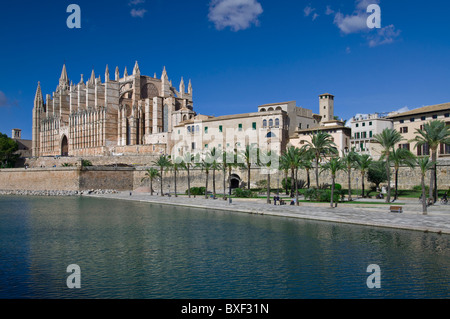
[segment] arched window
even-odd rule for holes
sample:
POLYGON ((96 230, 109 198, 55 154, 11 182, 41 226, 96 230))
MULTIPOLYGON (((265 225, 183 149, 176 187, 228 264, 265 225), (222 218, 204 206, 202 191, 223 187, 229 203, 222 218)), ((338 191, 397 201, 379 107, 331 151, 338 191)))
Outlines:
POLYGON ((273 119, 270 119, 269 122, 269 127, 273 127, 273 119))
POLYGON ((195 130, 197 132, 199 132, 199 127, 200 126, 196 125, 195 130))
POLYGON ((265 112, 267 110, 265 108, 261 108, 260 111, 261 112, 265 112))
POLYGON ((267 120, 264 119, 263 122, 263 128, 267 128, 267 120))
POLYGON ((267 111, 270 112, 275 110, 271 107, 270 108, 269 107, 267 111))
POLYGON ((278 128, 280 124, 280 120, 278 119, 279 118, 275 119, 275 127, 278 128))
POLYGON ((189 126, 187 126, 188 133, 192 132, 191 131, 191 127, 189 126))
POLYGON ((269 132, 266 136, 266 138, 273 138, 277 136, 273 133, 273 132, 269 132))
POLYGON ((276 111, 281 111, 282 110, 281 106, 278 106, 276 109, 276 111))

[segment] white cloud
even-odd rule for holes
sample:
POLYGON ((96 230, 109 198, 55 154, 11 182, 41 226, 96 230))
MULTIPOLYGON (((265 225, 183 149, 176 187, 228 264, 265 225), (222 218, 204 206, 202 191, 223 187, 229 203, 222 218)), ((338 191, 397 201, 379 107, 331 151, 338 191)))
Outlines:
POLYGON ((145 9, 137 9, 137 10, 133 8, 130 13, 132 17, 138 17, 143 18, 145 14, 148 11, 145 9))
POLYGON ((366 32, 370 30, 367 26, 367 16, 363 14, 351 15, 344 15, 338 11, 335 16, 334 22, 343 33, 346 34, 356 33, 365 31, 366 32))
POLYGON ((1 91, 0 92, 0 107, 3 107, 8 106, 8 100, 5 94, 1 91))
MULTIPOLYGON (((354 11, 351 15, 345 15, 340 12, 335 13, 334 22, 336 25, 344 35, 356 33, 364 33, 364 37, 367 39, 369 47, 375 47, 380 45, 393 43, 400 35, 401 31, 396 29, 394 25, 390 25, 379 29, 370 29, 367 25, 367 20, 369 16, 367 12, 367 7, 371 4, 380 4, 380 0, 356 0, 356 7, 354 11)), ((327 6, 326 14, 332 14, 331 7, 327 6)))
POLYGON ((331 9, 332 8, 328 5, 326 8, 325 14, 327 15, 331 15, 331 14, 335 13, 335 11, 331 9))
POLYGON ((136 5, 140 4, 145 3, 145 0, 131 0, 129 3, 130 6, 136 5))
POLYGON ((400 30, 396 30, 394 25, 390 25, 377 30, 377 35, 371 36, 369 38, 369 46, 371 47, 375 47, 380 45, 393 43, 398 36, 399 36, 401 32, 400 30))
POLYGON ((258 17, 263 11, 261 4, 256 0, 211 0, 208 15, 209 20, 215 24, 216 29, 220 30, 229 27, 234 31, 243 30, 249 28, 252 24, 259 25, 258 17))
POLYGON ((349 47, 346 48, 346 53, 349 54, 351 53, 351 48, 349 47))
POLYGON ((310 7, 312 6, 308 6, 306 7, 305 7, 304 11, 304 15, 307 17, 314 11, 317 9, 310 7))
POLYGON ((303 11, 304 11, 304 16, 308 17, 308 16, 312 15, 312 21, 316 20, 318 16, 320 15, 316 13, 318 12, 313 12, 317 10, 316 9, 311 7, 312 6, 308 6, 306 7, 305 7, 303 11))
POLYGON ((0 91, 0 108, 5 107, 14 107, 18 106, 18 102, 15 100, 16 101, 11 101, 5 94, 4 92, 0 91))

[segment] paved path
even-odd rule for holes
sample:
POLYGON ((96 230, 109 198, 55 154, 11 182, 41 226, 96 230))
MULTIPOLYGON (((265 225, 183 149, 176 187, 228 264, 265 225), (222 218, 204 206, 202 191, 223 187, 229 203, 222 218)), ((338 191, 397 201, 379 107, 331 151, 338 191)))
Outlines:
POLYGON ((234 199, 231 204, 221 199, 204 199, 204 197, 189 198, 184 196, 180 197, 171 197, 151 196, 147 193, 133 193, 130 197, 130 192, 123 192, 115 194, 95 195, 87 195, 91 197, 139 201, 160 204, 169 204, 175 206, 191 207, 212 210, 221 210, 254 214, 266 215, 343 223, 423 231, 450 234, 450 205, 436 205, 428 208, 428 215, 422 215, 422 209, 417 199, 400 199, 397 203, 403 203, 403 213, 389 213, 389 205, 380 205, 381 200, 372 200, 373 204, 338 204, 338 208, 330 208, 329 204, 300 203, 299 207, 287 205, 281 206, 270 205, 261 199, 234 199))

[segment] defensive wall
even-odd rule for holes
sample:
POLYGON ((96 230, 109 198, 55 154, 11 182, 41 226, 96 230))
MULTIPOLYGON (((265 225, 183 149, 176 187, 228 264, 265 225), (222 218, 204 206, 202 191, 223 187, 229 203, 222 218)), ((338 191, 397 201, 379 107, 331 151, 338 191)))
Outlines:
MULTIPOLYGON (((145 177, 146 170, 151 166, 115 167, 113 163, 108 166, 101 166, 81 167, 77 161, 76 166, 62 167, 35 167, 0 170, 0 190, 28 190, 32 191, 53 190, 75 191, 103 189, 123 191, 144 189, 149 187, 149 181, 145 177)), ((420 184, 421 176, 418 168, 412 169, 405 167, 401 167, 399 173, 399 189, 409 189, 420 184)), ((450 189, 450 165, 446 163, 439 163, 437 172, 439 189, 450 189)), ((191 187, 205 186, 205 179, 206 173, 200 169, 191 169, 190 174, 190 181, 191 187)), ((172 171, 163 171, 163 193, 175 191, 175 181, 172 171)), ((184 193, 188 187, 187 171, 182 170, 177 173, 177 193, 184 193)), ((267 180, 266 172, 254 167, 251 171, 251 186, 256 188, 256 182, 260 180, 267 180)), ((233 169, 232 173, 234 177, 239 178, 238 185, 242 187, 247 187, 247 171, 243 169, 233 169)), ((284 177, 284 171, 275 171, 270 178, 272 188, 283 187, 281 182, 284 177)), ((359 171, 352 170, 351 177, 352 189, 361 189, 361 176, 359 171)), ((220 169, 215 174, 216 191, 223 194, 223 173, 220 169)), ((339 172, 335 182, 341 184, 343 188, 347 188, 348 182, 348 176, 346 172, 339 172)), ((321 172, 320 177, 320 183, 331 183, 331 178, 329 172, 321 172)), ((156 192, 160 192, 160 178, 153 180, 153 188, 156 192)), ((208 190, 212 191, 213 185, 213 172, 209 171, 208 190)), ((307 181, 307 176, 305 170, 299 170, 298 178, 307 181)), ((310 174, 311 185, 315 187, 315 172, 311 169, 310 174)), ((366 177, 365 182, 366 191, 371 187, 366 177)), ((428 186, 430 173, 426 174, 426 183, 428 186)), ((394 185, 394 174, 392 174, 392 185, 394 185)), ((226 184, 226 191, 228 191, 228 184, 226 184)))

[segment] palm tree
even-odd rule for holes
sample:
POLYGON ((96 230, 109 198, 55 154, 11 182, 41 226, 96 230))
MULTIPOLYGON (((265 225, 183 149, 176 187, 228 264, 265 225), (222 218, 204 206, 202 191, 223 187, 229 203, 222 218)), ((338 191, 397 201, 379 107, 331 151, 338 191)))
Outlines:
POLYGON ((332 157, 329 161, 322 165, 322 171, 327 170, 329 170, 331 174, 332 179, 331 192, 331 196, 330 207, 334 209, 334 194, 335 184, 336 174, 339 170, 343 170, 347 169, 345 164, 341 159, 337 157, 332 157))
POLYGON ((183 168, 183 159, 180 157, 178 157, 173 160, 171 167, 173 169, 174 175, 174 187, 175 197, 179 197, 177 195, 177 174, 179 170, 183 168))
POLYGON ((216 183, 215 174, 216 170, 220 170, 222 166, 221 165, 219 162, 219 158, 221 158, 221 153, 222 152, 218 151, 214 146, 208 154, 207 159, 211 161, 211 165, 213 180, 213 197, 215 200, 216 196, 216 183))
MULTIPOLYGON (((409 167, 413 167, 414 165, 413 161, 415 157, 414 156, 409 150, 403 148, 399 148, 397 149, 393 149, 390 155, 391 162, 393 163, 395 175, 395 190, 394 201, 398 199, 398 173, 401 165, 408 165, 409 167)), ((381 159, 384 159, 384 156, 382 156, 381 159)))
POLYGON ((226 199, 226 180, 225 182, 226 175, 226 171, 228 168, 228 188, 231 192, 231 183, 232 179, 231 177, 232 169, 235 168, 244 166, 240 163, 240 155, 235 148, 233 152, 222 152, 222 168, 224 175, 224 199, 226 199))
POLYGON ((150 192, 152 197, 153 195, 153 179, 154 179, 160 176, 160 175, 157 169, 153 168, 149 168, 151 169, 147 169, 145 175, 141 180, 141 182, 148 179, 150 183, 149 188, 150 186, 150 192))
POLYGON ((161 196, 164 196, 163 189, 163 170, 171 166, 171 164, 170 157, 166 155, 163 154, 153 163, 154 165, 159 167, 160 171, 160 175, 161 181, 160 185, 161 187, 161 196))
POLYGON ((427 144, 431 151, 431 160, 434 164, 434 167, 432 169, 432 175, 430 181, 429 197, 433 198, 433 202, 436 202, 438 195, 437 178, 436 174, 437 153, 437 149, 440 144, 450 145, 450 127, 446 125, 445 121, 439 121, 435 120, 424 124, 422 129, 416 129, 416 137, 411 141, 416 142, 415 147, 420 147, 427 144))
POLYGON ((331 155, 335 155, 338 153, 336 145, 333 141, 333 139, 330 134, 323 131, 317 131, 312 137, 311 141, 307 141, 306 149, 314 155, 315 161, 316 185, 319 189, 319 164, 321 157, 325 157, 331 155))
POLYGON ((291 172, 291 198, 295 197, 294 196, 294 191, 297 199, 296 203, 298 206, 298 187, 297 174, 300 163, 301 158, 301 154, 300 149, 297 148, 293 146, 290 146, 283 155, 285 163, 289 168, 291 172))
POLYGON ((366 174, 369 168, 373 161, 369 154, 365 154, 361 155, 357 154, 355 163, 356 167, 360 172, 361 176, 362 190, 362 196, 364 199, 365 195, 365 190, 364 186, 365 186, 364 182, 365 180, 366 174))
POLYGON ((202 159, 201 162, 196 165, 196 166, 200 167, 203 172, 204 169, 206 177, 205 186, 205 199, 208 199, 208 187, 209 177, 209 173, 212 168, 211 158, 210 160, 209 155, 210 154, 207 154, 205 159, 202 159))
POLYGON ((431 161, 430 160, 429 156, 424 156, 426 157, 419 157, 415 160, 420 169, 421 173, 421 177, 422 195, 422 203, 423 215, 427 215, 427 202, 426 197, 425 178, 426 172, 434 167, 435 163, 431 161))
POLYGON ((281 170, 284 172, 285 190, 286 195, 288 195, 288 182, 287 178, 288 178, 289 167, 289 163, 288 163, 286 158, 283 153, 283 155, 280 157, 279 170, 281 170))
POLYGON ((390 202, 391 190, 391 182, 390 176, 391 178, 390 163, 390 156, 393 149, 396 144, 397 144, 404 139, 399 132, 394 129, 386 128, 381 133, 374 135, 374 139, 379 143, 380 143, 383 149, 382 154, 386 161, 386 169, 388 180, 388 187, 386 201, 388 203, 390 202))
POLYGON ((272 161, 272 151, 268 151, 260 154, 261 158, 260 157, 261 163, 261 165, 263 165, 266 167, 267 171, 267 204, 269 204, 271 203, 270 198, 270 189, 271 191, 270 182, 271 169, 273 164, 272 161))
POLYGON ((307 182, 306 187, 309 188, 310 188, 310 172, 312 168, 313 170, 313 166, 312 162, 314 158, 312 153, 304 151, 302 154, 300 166, 304 169, 306 170, 307 178, 307 182))
POLYGON ((251 180, 250 182, 251 174, 251 168, 252 164, 257 165, 259 165, 259 149, 253 145, 247 145, 244 151, 240 152, 242 157, 245 162, 245 167, 247 171, 248 184, 247 187, 249 191, 251 187, 251 180))
POLYGON ((351 151, 346 155, 344 156, 342 160, 346 167, 346 169, 348 176, 348 201, 352 201, 352 197, 351 180, 351 169, 355 167, 355 163, 357 159, 358 154, 356 152, 352 151, 351 151))
POLYGON ((190 183, 190 170, 195 166, 194 161, 195 161, 195 157, 194 155, 190 153, 186 153, 182 159, 182 160, 180 163, 182 168, 186 170, 187 171, 188 183, 188 195, 190 199, 191 195, 190 188, 191 190, 190 183))

